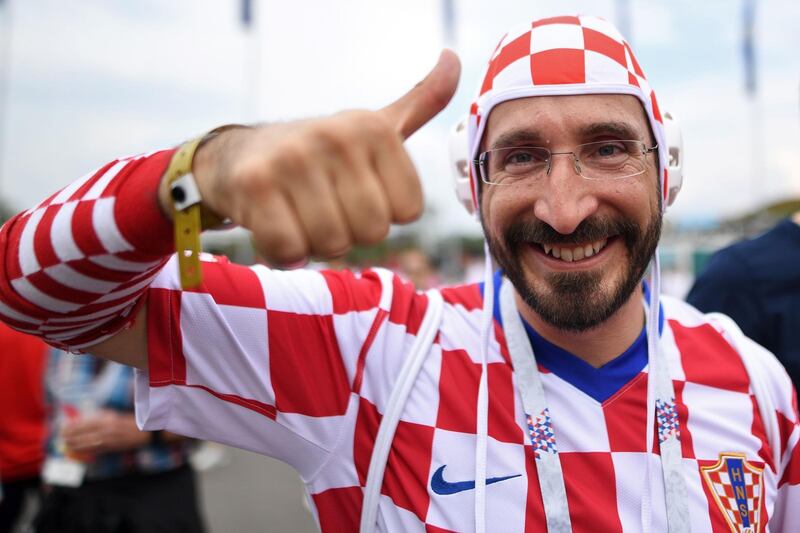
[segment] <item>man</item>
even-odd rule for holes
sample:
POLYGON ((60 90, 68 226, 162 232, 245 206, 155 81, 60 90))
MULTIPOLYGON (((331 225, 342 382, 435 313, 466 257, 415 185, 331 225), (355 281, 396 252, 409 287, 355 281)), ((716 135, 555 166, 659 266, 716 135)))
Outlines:
POLYGON ((724 313, 734 319, 745 334, 775 354, 787 370, 796 389, 800 386, 800 267, 800 211, 760 236, 734 244, 716 252, 696 281, 686 300, 699 309, 708 312, 716 311, 724 313))
POLYGON ((134 415, 134 373, 132 368, 88 356, 74 356, 52 349, 47 374, 47 387, 51 413, 50 430, 43 480, 47 484, 34 525, 37 533, 90 531, 96 533, 202 533, 205 529, 197 500, 197 487, 194 473, 188 461, 192 442, 181 436, 166 432, 145 432, 138 429, 134 415))
POLYGON ((306 484, 322 530, 463 531, 724 531, 793 530, 800 521, 787 502, 798 495, 798 418, 788 379, 775 360, 723 320, 712 322, 687 305, 664 298, 659 309, 657 264, 652 279, 653 295, 645 305, 641 279, 658 241, 662 208, 677 190, 668 186, 664 129, 655 99, 629 47, 610 23, 591 17, 555 17, 512 29, 497 46, 471 112, 469 134, 473 200, 493 255, 507 276, 487 270, 486 283, 418 293, 388 272, 280 272, 261 267, 246 268, 208 257, 197 268, 191 237, 202 209, 206 220, 226 218, 250 228, 267 258, 277 264, 342 253, 351 245, 380 242, 391 224, 409 221, 422 211, 421 186, 401 142, 444 107, 455 90, 459 69, 455 55, 446 51, 427 78, 398 100, 376 112, 351 111, 328 118, 254 128, 224 128, 170 151, 113 162, 3 227, 2 315, 9 323, 50 340, 137 366, 137 418, 146 429, 163 429, 228 443, 278 457, 295 467, 306 484), (399 404, 400 416, 383 471, 384 424, 399 404), (173 226, 163 213, 173 213, 180 254, 171 260, 173 226), (406 361, 420 361, 416 378, 409 382, 406 361))

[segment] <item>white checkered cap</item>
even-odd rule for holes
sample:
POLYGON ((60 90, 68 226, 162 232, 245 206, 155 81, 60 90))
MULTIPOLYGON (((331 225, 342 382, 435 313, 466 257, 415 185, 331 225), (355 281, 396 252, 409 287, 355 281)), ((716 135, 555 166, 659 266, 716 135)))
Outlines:
MULTIPOLYGON (((663 149, 658 149, 662 196, 667 194, 667 147, 662 117, 655 96, 629 45, 613 25, 602 19, 590 16, 559 16, 538 20, 512 29, 501 39, 490 59, 476 99, 471 105, 468 126, 468 138, 471 160, 476 159, 487 118, 493 107, 505 101, 533 96, 589 94, 628 94, 638 97, 648 116, 657 144, 663 149)), ((473 204, 479 209, 477 202, 478 172, 470 165, 473 204)), ((667 202, 661 201, 664 209, 667 202)))

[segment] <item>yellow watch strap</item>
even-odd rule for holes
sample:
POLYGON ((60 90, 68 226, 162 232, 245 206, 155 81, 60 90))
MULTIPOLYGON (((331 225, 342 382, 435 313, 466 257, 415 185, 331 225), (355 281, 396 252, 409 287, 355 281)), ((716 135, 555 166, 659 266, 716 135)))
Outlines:
MULTIPOLYGON (((197 203, 181 210, 176 210, 174 198, 172 202, 175 247, 178 257, 181 285, 182 289, 189 289, 199 286, 202 280, 199 257, 200 251, 201 217, 201 204, 197 203)), ((205 136, 200 136, 185 143, 176 151, 167 169, 166 174, 167 183, 170 189, 170 197, 172 200, 172 182, 192 171, 192 163, 195 152, 205 136)))
POLYGON ((192 173, 192 166, 195 153, 198 148, 221 133, 233 129, 250 128, 250 126, 238 124, 228 124, 216 128, 199 137, 188 141, 178 148, 170 162, 165 175, 171 199, 176 251, 178 255, 181 285, 183 289, 190 289, 199 286, 202 280, 199 256, 201 250, 200 243, 200 234, 202 230, 217 227, 227 222, 215 213, 204 207, 195 183, 191 176, 191 187, 194 191, 194 201, 178 210, 176 203, 187 204, 183 199, 176 199, 173 183, 183 177, 192 173))

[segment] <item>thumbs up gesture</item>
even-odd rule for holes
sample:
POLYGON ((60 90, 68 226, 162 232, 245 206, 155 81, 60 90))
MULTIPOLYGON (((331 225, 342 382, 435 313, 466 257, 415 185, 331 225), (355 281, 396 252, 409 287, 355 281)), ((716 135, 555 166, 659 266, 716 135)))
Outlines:
MULTIPOLYGON (((355 244, 376 244, 385 238, 392 223, 407 223, 417 218, 424 207, 419 177, 403 145, 406 139, 441 111, 454 95, 460 72, 459 60, 452 51, 445 50, 430 73, 406 94, 378 111, 345 111, 329 117, 266 125, 255 128, 228 130, 203 145, 195 155, 193 172, 205 204, 209 209, 252 231, 257 245, 268 261, 278 264, 296 263, 310 256, 327 257, 341 255, 355 244)), ((163 185, 159 199, 164 207, 168 199, 163 185)))

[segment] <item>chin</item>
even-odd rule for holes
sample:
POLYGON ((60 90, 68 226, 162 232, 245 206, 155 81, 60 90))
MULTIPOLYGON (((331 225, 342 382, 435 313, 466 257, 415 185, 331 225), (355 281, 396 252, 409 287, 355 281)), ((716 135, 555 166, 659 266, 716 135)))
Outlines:
POLYGON ((537 281, 521 279, 517 276, 506 272, 510 280, 525 303, 545 322, 558 329, 574 332, 582 332, 592 330, 606 321, 626 303, 636 288, 636 282, 631 289, 624 283, 607 281, 600 272, 580 272, 552 273, 537 281))

